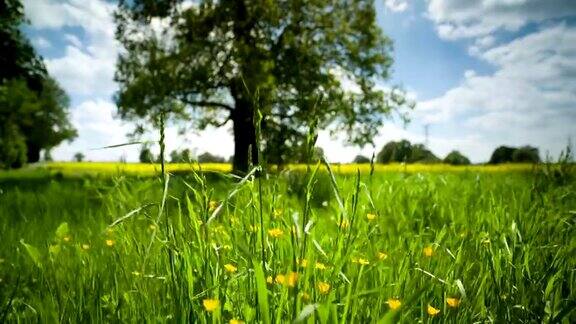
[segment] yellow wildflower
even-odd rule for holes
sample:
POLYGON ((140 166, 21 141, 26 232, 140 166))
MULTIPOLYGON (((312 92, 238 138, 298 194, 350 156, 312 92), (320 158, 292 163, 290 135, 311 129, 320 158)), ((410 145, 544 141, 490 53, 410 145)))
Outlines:
POLYGON ((276 218, 280 217, 282 214, 283 210, 281 209, 277 209, 273 211, 273 217, 276 218))
POLYGON ((203 305, 206 311, 208 312, 212 312, 216 310, 219 306, 220 305, 219 300, 215 299, 204 299, 203 301, 203 305))
POLYGON ((300 266, 304 268, 307 267, 308 263, 307 259, 298 259, 297 262, 300 266))
POLYGON ((358 258, 357 260, 359 264, 364 265, 369 265, 370 262, 366 259, 362 258, 358 258))
POLYGON ((268 276, 266 279, 266 281, 268 284, 272 284, 273 282, 273 278, 272 276, 268 276))
POLYGON ((90 249, 90 245, 88 244, 82 244, 81 247, 83 250, 88 250, 90 249))
POLYGON ((244 322, 244 321, 236 319, 231 319, 229 322, 229 324, 243 324, 244 322))
POLYGON ((325 282, 320 282, 317 284, 319 292, 322 294, 328 294, 328 291, 329 293, 331 287, 329 283, 325 282))
POLYGON ((68 236, 64 236, 63 239, 65 242, 70 242, 71 241, 71 237, 67 235, 68 236))
POLYGON ((380 260, 384 260, 388 258, 388 255, 386 253, 382 252, 378 252, 378 259, 380 260))
POLYGON ((141 274, 141 273, 137 271, 133 271, 132 274, 136 276, 140 276, 141 274))
POLYGON ((428 303, 427 309, 427 313, 431 316, 435 316, 439 314, 440 312, 440 310, 435 308, 429 304, 428 303))
POLYGON ((430 246, 428 246, 423 249, 423 254, 427 257, 432 257, 432 256, 434 253, 434 251, 432 247, 430 246))
POLYGON ((150 223, 149 228, 151 231, 157 230, 155 229, 157 228, 156 225, 152 224, 151 224, 150 223))
POLYGON ((458 298, 450 297, 446 299, 447 305, 453 308, 459 307, 460 301, 458 298))
POLYGON ((398 299, 393 298, 389 298, 387 301, 388 304, 391 310, 396 310, 400 308, 402 304, 400 300, 398 299))
POLYGON ((111 239, 107 239, 105 242, 105 243, 108 247, 112 247, 115 243, 115 241, 111 239))
POLYGON ((296 272, 289 272, 286 276, 286 284, 290 287, 295 287, 297 282, 298 277, 298 273, 296 272))
POLYGON ((376 219, 377 217, 377 215, 372 213, 368 213, 366 216, 366 218, 370 221, 372 221, 376 219))
POLYGON ((322 270, 324 270, 328 268, 326 265, 320 262, 316 262, 315 267, 315 269, 322 270))
POLYGON ((285 283, 285 276, 282 274, 278 274, 275 279, 275 281, 277 284, 281 284, 281 285, 285 283))
POLYGON ((222 249, 226 250, 228 251, 232 249, 232 246, 228 244, 224 244, 222 247, 222 249))
POLYGON ((273 228, 268 230, 268 235, 274 238, 278 238, 282 236, 284 234, 283 230, 282 230, 278 228, 273 228))
POLYGON ((232 264, 225 264, 224 267, 227 272, 231 273, 235 273, 237 271, 237 267, 232 264))
POLYGON ((209 211, 212 212, 218 207, 218 202, 216 201, 210 201, 209 204, 209 211))

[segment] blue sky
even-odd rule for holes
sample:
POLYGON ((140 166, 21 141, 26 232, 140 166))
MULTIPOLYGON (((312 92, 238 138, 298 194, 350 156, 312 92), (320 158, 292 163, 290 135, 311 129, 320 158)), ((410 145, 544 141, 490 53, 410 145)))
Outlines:
MULTIPOLYGON (((406 126, 393 120, 384 126, 373 147, 369 146, 363 148, 344 146, 342 138, 333 138, 321 132, 318 143, 331 161, 348 162, 358 153, 370 155, 388 141, 406 138, 414 142, 425 142, 424 125, 429 125, 428 145, 438 156, 443 156, 453 149, 458 149, 476 162, 486 161, 495 147, 503 144, 517 146, 529 144, 537 146, 543 156, 548 152, 555 156, 567 144, 569 138, 576 139, 576 26, 576 0, 377 0, 378 22, 384 31, 394 42, 394 59, 393 74, 387 85, 401 85, 418 104, 411 114, 412 122, 406 126)), ((135 162, 138 155, 137 146, 106 150, 90 149, 127 142, 125 136, 133 126, 114 118, 116 109, 111 98, 116 88, 113 79, 116 56, 121 47, 114 39, 114 26, 111 14, 115 3, 101 0, 25 0, 25 9, 31 24, 25 29, 36 48, 46 60, 48 70, 61 84, 71 97, 71 118, 80 135, 74 142, 60 145, 52 154, 56 159, 69 160, 75 152, 82 151, 90 160, 117 160, 122 157, 135 162)), ((207 151, 224 156, 232 155, 233 143, 228 126, 220 129, 210 129, 203 132, 178 135, 177 126, 168 130, 168 149, 193 148, 198 154, 207 151)))

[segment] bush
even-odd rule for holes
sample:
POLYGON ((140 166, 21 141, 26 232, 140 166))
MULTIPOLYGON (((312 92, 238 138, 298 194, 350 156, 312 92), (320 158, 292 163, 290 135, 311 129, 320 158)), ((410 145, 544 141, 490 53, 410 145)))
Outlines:
POLYGON ((513 162, 520 163, 539 163, 540 161, 539 152, 537 148, 529 146, 525 146, 517 149, 513 152, 512 157, 513 162))
POLYGON ((386 144, 378 154, 377 157, 377 162, 382 163, 404 162, 409 163, 437 163, 441 160, 436 156, 422 144, 418 144, 412 145, 408 140, 402 140, 397 142, 392 141, 386 144))
POLYGON ((456 165, 467 165, 471 164, 470 160, 465 156, 458 151, 455 150, 451 152, 444 158, 443 162, 447 164, 456 165))
POLYGON ((0 168, 6 169, 7 168, 18 168, 24 165, 27 159, 27 148, 24 137, 21 134, 17 126, 11 123, 7 123, 5 128, 0 132, 0 168))
POLYGON ((222 157, 214 155, 208 152, 206 152, 198 156, 198 162, 201 163, 225 163, 225 159, 222 157))
POLYGON ((493 153, 490 159, 489 163, 491 164, 508 163, 512 162, 519 163, 536 163, 540 162, 540 159, 538 149, 530 146, 526 146, 518 148, 503 146, 499 146, 493 153))
POLYGON ((362 155, 358 155, 354 158, 353 163, 362 164, 370 163, 372 161, 367 157, 362 155))
POLYGON ((149 147, 145 146, 143 146, 140 152, 139 159, 140 162, 143 163, 153 163, 154 161, 154 156, 151 151, 149 147))

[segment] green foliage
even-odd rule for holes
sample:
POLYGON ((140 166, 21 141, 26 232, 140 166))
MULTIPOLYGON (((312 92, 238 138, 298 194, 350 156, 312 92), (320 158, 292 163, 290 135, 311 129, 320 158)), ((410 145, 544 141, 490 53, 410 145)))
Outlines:
POLYGON ((391 163, 395 162, 416 163, 438 163, 441 161, 435 155, 422 144, 416 144, 412 145, 408 140, 402 140, 397 142, 393 141, 387 143, 377 155, 376 160, 379 163, 391 163))
POLYGON ((26 161, 26 145, 24 138, 15 124, 5 124, 0 130, 0 169, 17 168, 21 167, 26 161))
POLYGON ((68 120, 68 97, 53 79, 48 76, 41 58, 35 51, 22 32, 21 27, 25 22, 23 6, 20 0, 7 0, 0 3, 0 130, 4 129, 0 147, 0 164, 4 167, 12 167, 19 166, 26 162, 39 162, 41 150, 48 150, 65 140, 71 140, 76 136, 76 132, 68 120), (24 145, 26 159, 21 158, 22 141, 24 145))
POLYGON ((82 162, 84 160, 85 156, 83 153, 79 152, 78 152, 74 154, 74 156, 73 160, 76 162, 82 162))
POLYGON ((203 173, 171 178, 167 192, 156 178, 120 177, 108 180, 90 179, 1 183, 0 206, 0 286, 0 314, 6 312, 5 322, 145 322, 151 319, 160 322, 227 322, 234 318, 251 322, 285 323, 300 318, 310 322, 368 323, 380 319, 383 323, 450 322, 455 323, 492 322, 575 322, 573 307, 576 230, 571 212, 576 208, 575 181, 539 188, 540 199, 534 199, 532 185, 536 180, 531 173, 378 173, 360 178, 337 176, 333 187, 328 173, 299 173, 305 184, 303 196, 288 194, 289 182, 283 175, 233 181, 226 174, 209 181, 203 173), (321 205, 311 204, 307 192, 325 177, 325 186, 339 197, 321 205), (297 273, 293 287, 275 282, 276 276, 297 273), (220 307, 213 314, 204 310, 203 299, 218 299, 220 307), (394 312, 387 303, 392 297, 401 300, 401 307, 394 312), (425 313, 428 303, 441 311, 433 318, 425 313), (319 292, 320 281, 331 285, 326 294, 319 292), (458 298, 458 307, 449 307, 446 298, 458 298), (275 238, 267 232, 275 227, 283 232, 275 238), (237 271, 227 271, 225 265, 232 264, 237 271), (422 251, 431 246, 431 257, 422 251), (344 218, 346 226, 337 225, 344 218))
POLYGON ((176 0, 153 1, 121 1, 116 16, 118 25, 117 38, 125 48, 119 59, 116 79, 120 86, 116 99, 122 117, 131 119, 155 116, 157 110, 168 105, 168 110, 181 117, 190 117, 194 127, 221 126, 231 119, 235 138, 234 168, 247 171, 249 156, 257 163, 255 121, 256 109, 261 115, 262 151, 278 154, 280 161, 290 155, 292 149, 300 147, 310 124, 317 122, 319 127, 331 126, 331 132, 348 135, 348 142, 361 145, 371 143, 386 118, 394 111, 413 106, 398 89, 384 91, 376 84, 388 78, 391 64, 391 42, 376 25, 376 13, 372 1, 242 1, 200 1, 184 10, 176 0), (170 24, 170 31, 159 31, 150 26, 160 17, 170 24), (351 82, 358 84, 358 91, 347 91, 341 84, 351 82))
POLYGON ((518 148, 503 146, 499 146, 501 147, 496 148, 491 157, 489 161, 490 164, 509 163, 536 163, 540 162, 540 159, 538 149, 530 146, 525 146, 518 148))
POLYGON ((471 164, 470 160, 468 158, 458 151, 454 150, 455 151, 452 151, 444 158, 443 163, 454 165, 467 165, 471 164))
POLYGON ((36 53, 32 46, 21 30, 21 26, 25 23, 24 10, 23 6, 20 0, 2 0, 0 6, 0 85, 11 80, 18 79, 24 79, 28 86, 34 91, 38 91, 42 89, 42 83, 46 76, 46 70, 41 58, 36 53))
POLYGON ((143 145, 140 152, 139 157, 139 161, 142 163, 153 163, 155 160, 154 156, 152 152, 149 147, 150 146, 144 145, 143 145))
POLYGON ((371 162, 370 158, 367 157, 362 155, 357 155, 352 162, 354 163, 361 164, 369 163, 371 162))
POLYGON ((199 163, 225 163, 226 160, 222 157, 214 155, 208 152, 206 152, 204 153, 199 155, 197 159, 199 163))
POLYGON ((536 163, 540 162, 539 152, 537 148, 529 146, 524 146, 519 148, 518 148, 513 152, 512 157, 512 162, 517 163, 536 163))
POLYGON ((173 163, 188 163, 192 161, 193 159, 190 149, 185 148, 181 151, 173 150, 170 154, 170 161, 173 163))

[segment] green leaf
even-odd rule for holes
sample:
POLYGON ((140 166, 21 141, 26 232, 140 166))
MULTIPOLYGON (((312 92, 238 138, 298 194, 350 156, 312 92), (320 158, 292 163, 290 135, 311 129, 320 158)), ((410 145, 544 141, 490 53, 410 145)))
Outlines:
POLYGON ((64 222, 60 224, 56 230, 55 234, 58 239, 62 239, 63 238, 69 234, 69 227, 67 222, 64 222))
POLYGON ((34 263, 38 268, 42 269, 41 255, 37 248, 29 244, 25 243, 23 239, 21 239, 20 242, 25 248, 28 254, 31 258, 34 263))
POLYGON ((256 279, 257 292, 259 311, 260 309, 260 316, 264 323, 270 323, 269 314, 268 297, 265 277, 264 274, 261 263, 257 260, 253 260, 254 267, 256 279))

